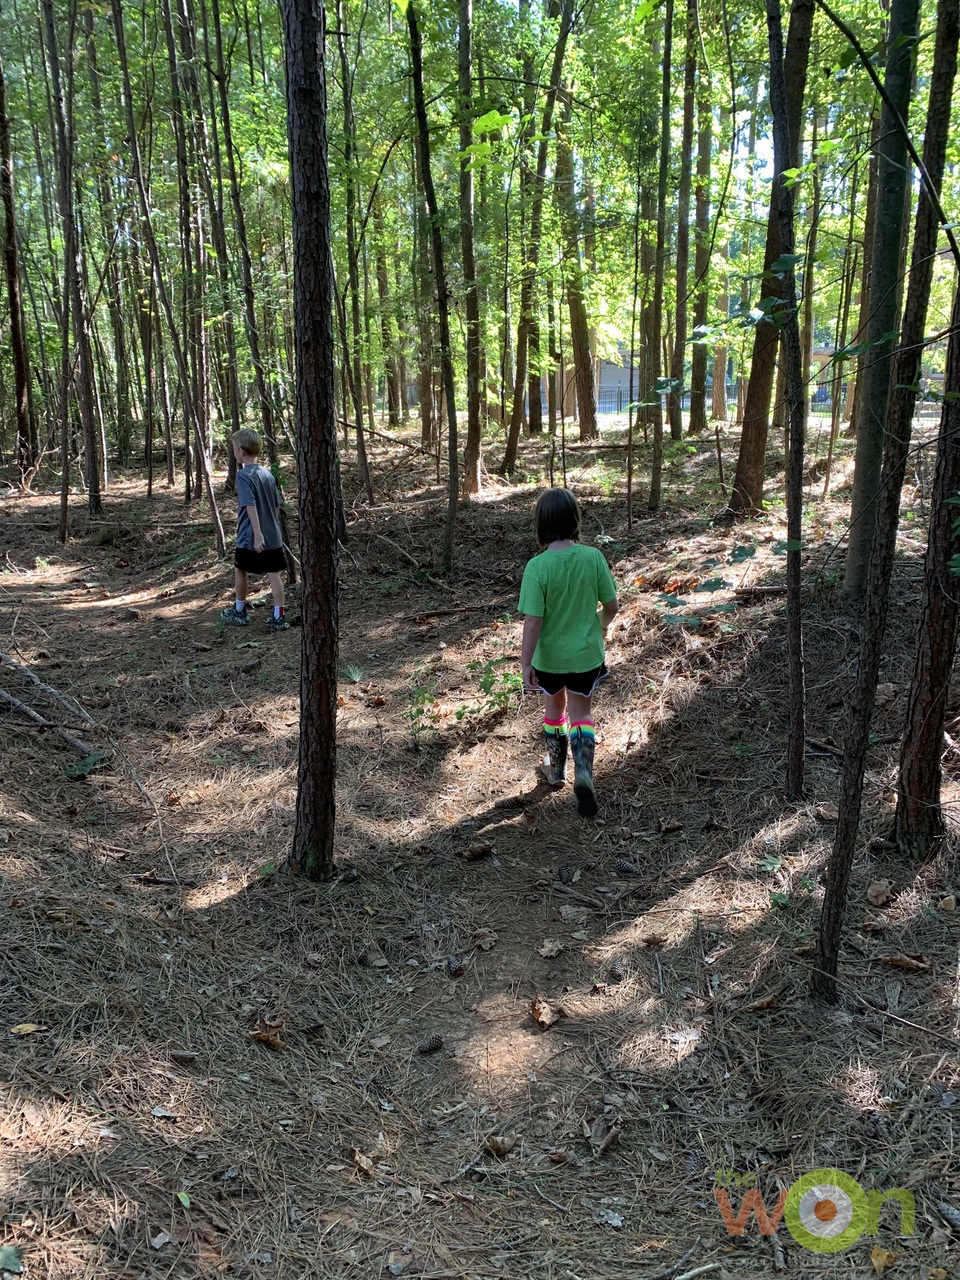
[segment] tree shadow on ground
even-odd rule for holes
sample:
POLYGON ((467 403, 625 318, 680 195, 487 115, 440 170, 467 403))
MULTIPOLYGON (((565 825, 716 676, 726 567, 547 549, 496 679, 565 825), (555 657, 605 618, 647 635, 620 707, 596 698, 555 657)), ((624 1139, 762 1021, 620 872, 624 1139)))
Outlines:
MULTIPOLYGON (((757 1174, 768 1196, 811 1168, 839 1166, 870 1187, 909 1186, 919 1194, 918 1239, 895 1244, 892 1214, 880 1239, 914 1265, 956 1266, 956 1248, 931 1206, 959 1195, 946 1094, 959 1077, 955 1050, 881 1016, 884 1009, 944 1036, 954 1030, 955 918, 935 906, 952 881, 949 855, 915 874, 868 846, 857 868, 844 961, 845 1000, 833 1011, 808 1003, 809 953, 836 789, 835 735, 855 656, 848 625, 828 592, 810 601, 811 754, 808 804, 782 804, 782 642, 776 596, 750 598, 748 625, 664 623, 661 593, 694 598, 682 580, 751 541, 741 529, 717 552, 695 545, 623 553, 627 627, 613 638, 619 674, 600 700, 602 824, 579 821, 565 796, 534 785, 538 717, 533 703, 466 719, 439 714, 437 736, 415 753, 403 714, 414 668, 441 654, 438 713, 462 705, 465 668, 503 632, 442 613, 428 584, 404 584, 411 598, 377 636, 378 670, 343 689, 339 841, 343 875, 326 887, 292 881, 279 869, 288 843, 295 754, 295 635, 266 653, 201 633, 189 603, 214 589, 209 564, 187 562, 182 612, 116 620, 118 592, 96 602, 67 562, 38 585, 29 602, 54 648, 38 667, 85 702, 107 685, 110 735, 123 748, 105 772, 72 782, 62 774, 70 755, 21 731, 3 776, 3 1026, 5 1228, 31 1269, 111 1276, 368 1276, 380 1274, 543 1277, 648 1275, 674 1263, 700 1238, 691 1266, 717 1262, 720 1275, 764 1275, 778 1264, 770 1242, 753 1229, 729 1238, 712 1196, 716 1168, 757 1174), (891 878, 898 896, 864 926, 860 905, 868 880, 891 878), (544 1031, 529 1013, 537 992, 562 1016, 544 1031), (920 953, 930 970, 891 969, 883 955, 920 953), (503 1157, 486 1146, 490 1134, 517 1140, 503 1157), (480 839, 493 848, 469 863, 462 852, 480 839), (416 617, 428 618, 429 636, 405 636, 416 617)), ((867 1275, 871 1238, 834 1259, 800 1250, 782 1230, 788 1275, 867 1275)), ((896 724, 908 658, 906 608, 890 636, 890 697, 877 728, 896 724)), ((888 762, 878 742, 864 837, 883 828, 888 762)), ((372 644, 361 599, 345 608, 348 648, 372 644)), ((686 537, 725 541, 692 525, 686 537)), ((772 567, 752 585, 776 585, 772 567)))

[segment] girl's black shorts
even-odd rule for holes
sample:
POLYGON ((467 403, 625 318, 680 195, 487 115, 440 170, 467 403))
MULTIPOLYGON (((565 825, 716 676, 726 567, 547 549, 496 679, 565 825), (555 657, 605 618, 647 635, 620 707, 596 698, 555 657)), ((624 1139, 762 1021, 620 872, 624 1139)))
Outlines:
POLYGON ((235 547, 234 567, 247 572, 257 574, 264 574, 285 571, 286 565, 283 548, 266 549, 258 553, 251 548, 235 547))
POLYGON ((603 663, 598 667, 587 672, 571 673, 555 673, 533 668, 541 691, 549 695, 555 695, 564 689, 570 692, 586 697, 591 697, 596 688, 610 674, 603 663))

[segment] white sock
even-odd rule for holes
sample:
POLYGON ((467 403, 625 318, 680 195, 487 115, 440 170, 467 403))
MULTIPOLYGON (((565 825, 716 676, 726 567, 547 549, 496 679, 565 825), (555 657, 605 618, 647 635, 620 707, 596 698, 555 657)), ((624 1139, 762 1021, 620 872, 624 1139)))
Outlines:
POLYGON ((284 610, 283 606, 278 606, 274 605, 273 615, 275 619, 279 619, 283 616, 284 610))
POLYGON ((235 604, 236 612, 240 613, 244 611, 246 604, 245 600, 236 599, 235 604))

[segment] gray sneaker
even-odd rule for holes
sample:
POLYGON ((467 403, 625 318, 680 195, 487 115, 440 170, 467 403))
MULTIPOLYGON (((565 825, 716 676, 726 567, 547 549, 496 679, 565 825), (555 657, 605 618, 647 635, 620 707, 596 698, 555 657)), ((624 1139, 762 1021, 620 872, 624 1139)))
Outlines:
POLYGON ((277 632, 284 631, 290 629, 290 625, 284 614, 279 617, 271 615, 267 623, 268 629, 277 632))
POLYGON ((218 615, 219 621, 230 626, 248 626, 250 621, 249 616, 249 612, 245 607, 243 611, 237 611, 235 606, 228 606, 221 610, 218 615))

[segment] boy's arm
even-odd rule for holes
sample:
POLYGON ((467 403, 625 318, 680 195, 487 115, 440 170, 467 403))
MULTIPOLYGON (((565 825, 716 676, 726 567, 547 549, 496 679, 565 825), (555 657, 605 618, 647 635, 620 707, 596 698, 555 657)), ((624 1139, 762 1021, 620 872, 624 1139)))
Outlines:
POLYGON ((258 553, 262 552, 264 548, 264 539, 260 524, 258 512, 255 504, 246 506, 246 512, 249 519, 253 533, 254 545, 254 551, 258 553))
POLYGON ((535 691, 539 688, 536 675, 532 668, 532 659, 542 630, 543 618, 531 615, 525 615, 523 629, 521 660, 521 666, 524 690, 535 691))

